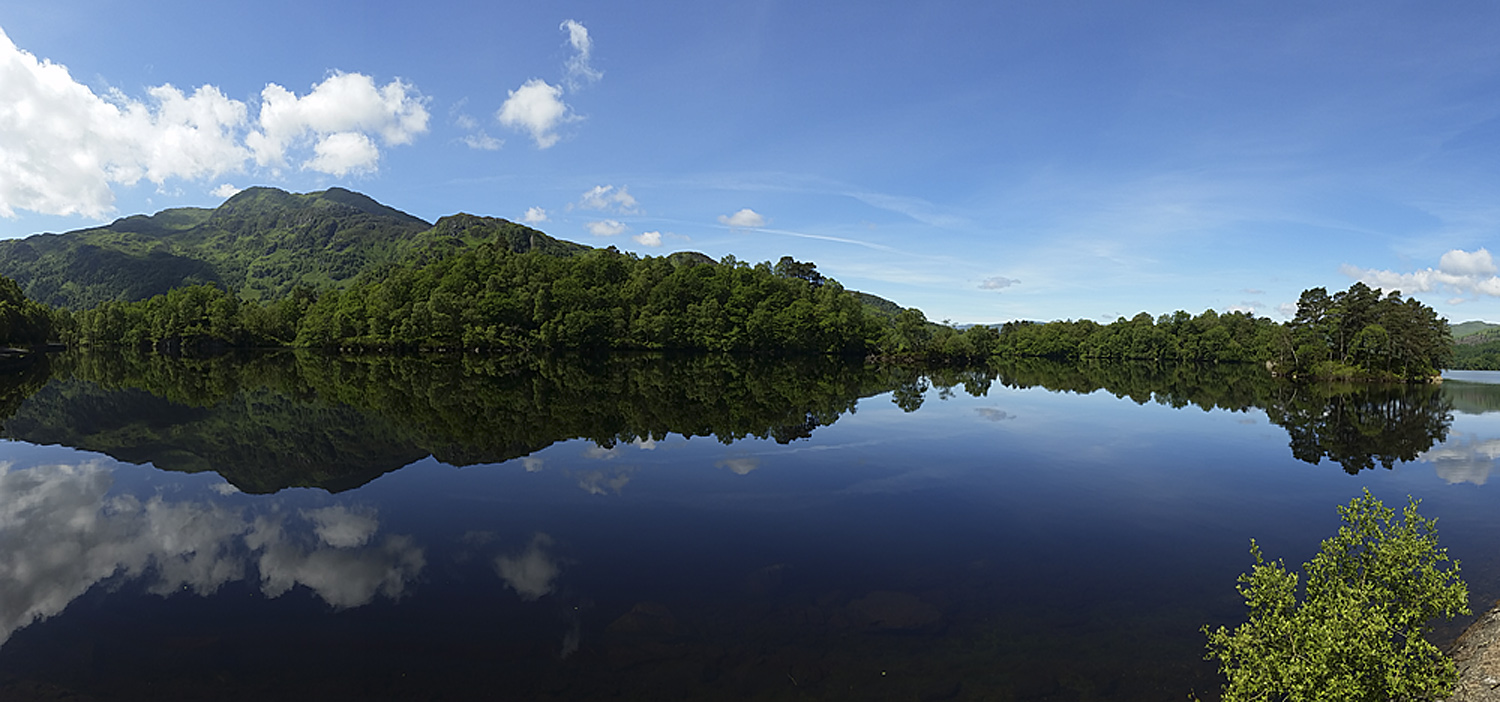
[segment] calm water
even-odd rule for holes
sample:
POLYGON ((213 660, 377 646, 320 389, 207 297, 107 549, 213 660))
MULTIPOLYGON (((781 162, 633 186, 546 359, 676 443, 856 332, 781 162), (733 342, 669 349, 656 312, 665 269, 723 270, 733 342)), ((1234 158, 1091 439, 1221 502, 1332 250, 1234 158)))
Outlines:
POLYGON ((1244 369, 1083 368, 1030 364, 946 377, 822 363, 777 364, 722 358, 539 362, 342 360, 284 356, 218 362, 67 355, 12 379, 0 395, 0 551, 0 699, 774 699, 1011 700, 1178 699, 1218 687, 1199 627, 1239 622, 1245 613, 1233 587, 1254 536, 1271 556, 1301 564, 1338 525, 1335 509, 1367 486, 1390 506, 1415 495, 1464 569, 1477 609, 1500 597, 1500 472, 1500 387, 1482 375, 1414 391, 1287 388, 1244 369))

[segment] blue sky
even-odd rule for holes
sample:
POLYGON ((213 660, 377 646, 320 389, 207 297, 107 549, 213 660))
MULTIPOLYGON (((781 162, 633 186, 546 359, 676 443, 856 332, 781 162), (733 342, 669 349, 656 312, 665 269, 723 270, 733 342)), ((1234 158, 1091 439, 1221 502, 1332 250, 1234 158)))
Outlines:
POLYGON ((0 238, 69 230, 168 207, 217 205, 233 188, 264 184, 301 192, 342 185, 430 221, 460 211, 526 221, 556 237, 648 254, 693 250, 755 262, 790 255, 845 283, 958 324, 1243 309, 1280 320, 1303 288, 1343 289, 1356 280, 1417 296, 1454 321, 1500 318, 1500 278, 1488 248, 1500 228, 1500 7, 1491 3, 1290 2, 966 3, 361 2, 149 3, 55 0, 0 9, 0 238))

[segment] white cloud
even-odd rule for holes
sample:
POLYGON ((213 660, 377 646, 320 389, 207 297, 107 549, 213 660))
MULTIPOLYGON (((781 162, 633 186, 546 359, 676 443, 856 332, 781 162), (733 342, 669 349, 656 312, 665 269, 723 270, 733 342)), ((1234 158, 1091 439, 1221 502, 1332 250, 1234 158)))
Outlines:
POLYGON ((1295 317, 1298 309, 1298 303, 1289 302, 1277 305, 1276 310, 1278 313, 1284 317, 1289 318, 1295 317))
POLYGON ((996 276, 982 280, 978 287, 987 290, 998 290, 1010 287, 1021 282, 1018 280, 1000 276, 996 276))
POLYGON ((586 223, 586 227, 592 235, 604 237, 618 235, 626 231, 626 226, 621 222, 614 220, 603 220, 586 223))
POLYGON ((506 127, 530 133, 538 148, 545 149, 554 145, 560 139, 555 130, 561 125, 577 119, 569 113, 569 107, 561 100, 562 88, 551 85, 540 79, 531 79, 520 88, 509 92, 509 96, 496 115, 497 120, 506 127))
POLYGON ((560 29, 566 30, 569 35, 569 43, 575 51, 574 55, 568 59, 565 65, 568 88, 575 91, 583 84, 595 82, 602 78, 602 73, 591 66, 592 41, 586 27, 575 20, 569 19, 560 24, 560 29))
POLYGON ((1488 249, 1481 248, 1473 252, 1454 249, 1442 255, 1438 269, 1428 268, 1409 273, 1402 273, 1386 270, 1363 269, 1347 264, 1340 267, 1342 273, 1374 287, 1389 291, 1398 290, 1408 295, 1420 292, 1447 291, 1461 296, 1449 300, 1450 305, 1463 302, 1463 297, 1500 296, 1500 276, 1496 276, 1497 268, 1488 249))
POLYGON ((114 205, 113 185, 132 186, 144 178, 161 188, 169 178, 212 179, 229 172, 243 172, 248 162, 275 168, 286 166, 289 149, 312 146, 316 154, 299 166, 340 174, 374 168, 372 134, 388 145, 406 144, 425 130, 428 117, 423 98, 399 79, 377 89, 372 78, 359 74, 334 73, 302 99, 274 83, 265 86, 255 119, 247 103, 229 98, 209 84, 187 93, 169 84, 149 88, 143 101, 113 89, 101 95, 74 80, 65 66, 40 59, 19 48, 0 30, 0 155, 0 216, 13 217, 18 209, 47 214, 101 216, 114 205))
POLYGON ((519 594, 523 600, 532 601, 549 594, 553 588, 553 583, 560 574, 561 568, 559 562, 546 551, 555 544, 551 537, 544 533, 538 532, 533 538, 526 550, 515 556, 501 556, 496 558, 495 569, 505 583, 519 594))
POLYGON ((314 146, 315 156, 303 164, 302 169, 310 169, 342 177, 351 172, 360 173, 367 173, 375 171, 379 156, 379 150, 373 141, 363 134, 354 132, 340 132, 323 138, 314 146))
POLYGON ((644 246, 651 247, 661 247, 663 244, 661 231, 650 231, 632 237, 634 241, 644 246))
POLYGON ((545 463, 543 458, 535 456, 522 457, 522 464, 526 472, 535 473, 544 469, 545 463))
POLYGON ((616 190, 613 185, 600 185, 595 187, 581 195, 580 200, 577 204, 577 208, 605 211, 611 211, 621 214, 639 214, 640 210, 636 199, 628 193, 627 187, 623 186, 616 190))
POLYGON ((522 218, 523 222, 529 225, 533 225, 548 221, 548 216, 546 210, 540 207, 529 207, 522 218))
MULTIPOLYGON (((348 170, 368 170, 375 166, 368 153, 375 147, 369 133, 377 134, 386 145, 409 144, 415 136, 426 131, 429 117, 424 100, 413 87, 398 79, 378 88, 370 75, 335 72, 301 98, 278 84, 268 84, 262 91, 257 131, 252 131, 245 139, 259 165, 273 167, 285 166, 288 150, 309 140, 314 142, 317 156, 303 164, 303 168, 323 170, 323 166, 348 170), (348 158, 362 155, 363 160, 351 164, 348 158), (360 144, 347 135, 357 135, 363 140, 360 144)), ((344 173, 326 171, 338 176, 344 173)))
POLYGON ((13 217, 17 208, 49 214, 100 216, 113 205, 112 184, 132 185, 144 177, 160 185, 170 177, 213 177, 240 167, 248 153, 234 140, 234 133, 246 120, 246 105, 226 98, 217 88, 203 86, 188 97, 170 84, 149 89, 151 104, 131 100, 114 90, 103 98, 74 80, 66 68, 19 49, 0 30, 0 155, 0 216, 13 217))
POLYGON ((731 215, 722 215, 718 217, 718 221, 723 224, 733 228, 754 228, 766 226, 766 218, 750 209, 746 208, 738 211, 731 215))
POLYGON ((237 194, 243 190, 230 183, 222 183, 209 192, 216 197, 227 199, 237 194))

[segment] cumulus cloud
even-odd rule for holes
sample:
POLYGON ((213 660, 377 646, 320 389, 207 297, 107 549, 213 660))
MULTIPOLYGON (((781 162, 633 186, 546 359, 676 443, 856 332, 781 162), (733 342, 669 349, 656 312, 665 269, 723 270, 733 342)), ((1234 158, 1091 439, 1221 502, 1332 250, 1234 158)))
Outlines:
POLYGON ((591 66, 592 41, 585 26, 575 20, 569 19, 560 24, 560 28, 568 33, 569 43, 575 52, 565 63, 567 88, 575 91, 583 84, 595 82, 602 78, 602 73, 591 66))
POLYGON ((502 580, 524 600, 533 601, 551 593, 555 579, 560 575, 561 567, 557 559, 546 551, 554 545, 553 539, 546 534, 538 532, 523 552, 514 556, 501 556, 496 558, 495 567, 502 580))
POLYGON ((533 225, 548 221, 548 216, 546 210, 540 207, 529 207, 522 218, 523 222, 529 225, 533 225))
POLYGON ((998 290, 1007 288, 1019 283, 1019 280, 1009 278, 1000 276, 996 276, 981 281, 978 287, 985 290, 998 290))
POLYGON ((1341 272, 1370 286, 1388 291, 1400 291, 1408 295, 1421 292, 1445 291, 1460 296, 1449 300, 1451 304, 1462 302, 1464 297, 1500 296, 1500 276, 1496 275, 1498 269, 1488 249, 1482 248, 1472 252, 1456 249, 1443 254, 1436 269, 1428 268, 1409 273, 1402 273, 1386 270, 1363 269, 1347 264, 1341 266, 1341 272))
POLYGON ((248 162, 275 168, 286 166, 290 149, 311 147, 315 155, 298 165, 335 174, 372 171, 378 157, 370 137, 375 134, 387 145, 405 144, 426 130, 427 114, 423 101, 410 86, 398 80, 377 89, 372 78, 356 73, 335 73, 302 98, 273 83, 265 87, 256 117, 246 103, 226 97, 218 88, 206 84, 188 93, 169 84, 149 88, 143 101, 113 89, 101 95, 74 80, 65 66, 38 58, 19 48, 0 30, 0 155, 0 216, 13 217, 18 209, 47 214, 101 216, 114 205, 113 187, 148 180, 161 188, 168 179, 212 179, 229 172, 244 171, 248 162))
POLYGON ((596 221, 587 223, 586 226, 590 233, 595 236, 605 237, 618 235, 626 231, 626 227, 623 223, 611 219, 609 220, 596 221))
POLYGON ((528 131, 539 149, 546 149, 556 144, 560 138, 556 131, 562 125, 576 119, 561 98, 563 92, 561 87, 551 85, 540 79, 531 79, 520 88, 509 92, 509 96, 495 116, 500 124, 518 131, 528 131))
POLYGON ((342 176, 349 171, 366 172, 375 169, 378 152, 369 134, 377 134, 386 145, 407 144, 426 130, 429 117, 424 100, 413 87, 398 79, 378 88, 370 75, 335 72, 302 97, 277 84, 268 84, 262 91, 257 130, 250 133, 245 140, 259 165, 273 167, 287 165, 287 150, 311 141, 316 157, 303 163, 302 167, 342 176))
POLYGON ((752 228, 763 227, 766 223, 766 219, 761 215, 748 208, 744 208, 731 215, 722 215, 717 218, 720 223, 733 228, 752 228))
POLYGON ((662 234, 658 231, 650 231, 635 236, 631 239, 644 246, 651 247, 660 247, 663 245, 662 234))
POLYGON ((330 135, 317 142, 314 148, 316 156, 303 164, 303 169, 309 169, 342 177, 351 172, 360 173, 368 173, 374 171, 379 157, 379 150, 373 141, 363 134, 352 132, 342 132, 330 135))
POLYGON ((222 183, 209 192, 214 196, 227 199, 237 194, 244 189, 237 187, 230 183, 222 183))
POLYGON ((629 194, 625 185, 617 189, 612 185, 597 186, 582 194, 576 206, 582 209, 588 209, 627 214, 636 214, 640 212, 637 200, 629 194))

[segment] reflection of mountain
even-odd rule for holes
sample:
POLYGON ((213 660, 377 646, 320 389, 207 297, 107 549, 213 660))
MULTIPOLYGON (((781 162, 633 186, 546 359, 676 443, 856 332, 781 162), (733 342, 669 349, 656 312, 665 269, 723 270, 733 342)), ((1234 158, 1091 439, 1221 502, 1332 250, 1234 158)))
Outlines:
POLYGON ((1101 389, 1141 404, 1151 401, 1179 408, 1187 406, 1238 411, 1261 408, 1272 422, 1288 431, 1293 456, 1314 465, 1327 458, 1339 464, 1351 474, 1379 465, 1389 468, 1399 461, 1411 461, 1444 439, 1452 420, 1453 403, 1442 387, 1431 385, 1354 385, 1294 384, 1271 376, 1261 368, 1250 364, 1166 365, 1143 363, 1063 363, 1041 359, 1020 359, 999 368, 1002 382, 1011 387, 1041 386, 1056 391, 1090 393, 1101 389))
POLYGON ((617 356, 604 359, 550 359, 521 362, 468 357, 431 360, 390 358, 340 359, 317 355, 283 353, 243 359, 185 360, 153 355, 73 354, 54 359, 54 381, 24 402, 5 425, 4 436, 34 443, 63 444, 169 470, 217 472, 243 491, 265 493, 291 486, 313 486, 335 491, 352 488, 428 455, 454 465, 499 462, 524 456, 561 440, 585 438, 604 446, 677 434, 716 437, 725 443, 750 436, 792 442, 853 409, 858 399, 884 391, 899 380, 862 365, 820 358, 766 361, 725 356, 693 356, 676 360, 657 356, 617 356))
POLYGON ((254 563, 264 594, 273 598, 300 584, 333 606, 343 608, 365 605, 379 594, 397 599, 425 566, 423 552, 408 537, 389 535, 374 546, 378 523, 373 511, 332 507, 293 514, 274 511, 251 518, 241 511, 209 502, 169 501, 158 495, 143 501, 130 495, 108 496, 113 481, 109 469, 88 463, 13 470, 0 465, 0 560, 0 645, 20 628, 55 615, 97 583, 113 578, 145 579, 147 591, 160 596, 187 590, 200 595, 211 594, 227 583, 244 579, 254 563))
POLYGON ((1481 414, 1500 411, 1500 384, 1479 383, 1456 381, 1444 381, 1443 386, 1444 392, 1451 400, 1454 410, 1466 414, 1481 414))

